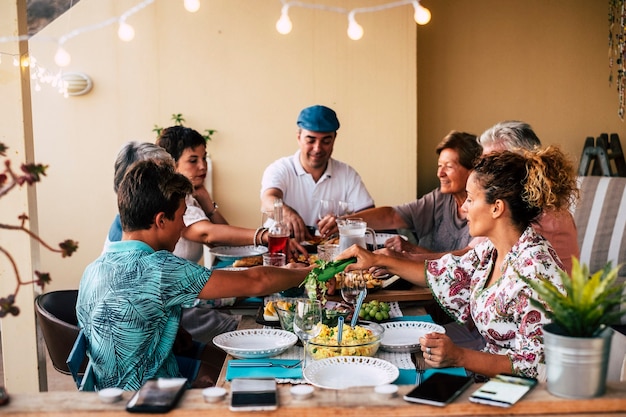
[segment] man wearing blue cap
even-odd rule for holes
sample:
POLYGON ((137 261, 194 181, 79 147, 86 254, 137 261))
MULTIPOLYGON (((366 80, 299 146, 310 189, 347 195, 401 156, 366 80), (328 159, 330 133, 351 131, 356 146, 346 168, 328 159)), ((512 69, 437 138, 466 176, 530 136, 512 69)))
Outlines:
POLYGON ((275 198, 282 198, 284 203, 283 214, 284 222, 288 224, 296 241, 304 241, 311 238, 308 227, 319 228, 322 237, 334 224, 334 218, 321 220, 318 225, 318 216, 320 201, 325 200, 352 202, 356 211, 375 206, 374 202, 359 175, 352 167, 331 157, 335 140, 340 124, 334 111, 326 106, 315 105, 301 110, 297 122, 298 127, 297 136, 299 150, 293 155, 278 159, 266 168, 262 178, 261 199, 262 211, 271 211, 275 198))

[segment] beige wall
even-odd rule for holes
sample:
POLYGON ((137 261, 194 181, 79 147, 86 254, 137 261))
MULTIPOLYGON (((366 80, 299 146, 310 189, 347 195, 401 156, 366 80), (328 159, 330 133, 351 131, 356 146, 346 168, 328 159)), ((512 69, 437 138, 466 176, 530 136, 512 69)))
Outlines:
MULTIPOLYGON (((346 37, 347 18, 340 14, 295 8, 289 13, 295 27, 289 36, 279 35, 273 27, 280 14, 280 3, 272 0, 203 0, 201 9, 193 15, 184 10, 181 2, 156 2, 127 20, 136 30, 136 38, 128 44, 117 39, 117 25, 80 34, 67 42, 65 48, 73 57, 68 71, 82 71, 93 77, 94 87, 89 95, 64 99, 48 87, 33 96, 36 158, 50 165, 49 175, 39 189, 41 231, 54 242, 70 237, 80 241, 78 254, 63 260, 42 253, 42 261, 53 275, 52 289, 77 287, 83 268, 98 256, 116 209, 112 186, 112 164, 119 147, 129 139, 154 141, 153 124, 169 125, 171 113, 183 113, 187 125, 202 131, 208 127, 218 131, 208 148, 214 163, 214 197, 232 224, 256 228, 260 222, 260 181, 263 170, 273 159, 296 152, 296 117, 301 108, 321 102, 337 110, 341 123, 334 156, 353 165, 359 171, 378 204, 397 204, 414 198, 416 185, 416 29, 410 6, 360 16, 359 20, 366 34, 358 43, 346 37)), ((83 0, 31 41, 32 52, 42 62, 53 67, 54 45, 44 42, 46 36, 62 34, 120 15, 138 1, 83 0)), ((318 3, 342 5, 340 1, 318 3)))
POLYGON ((432 22, 418 30, 418 187, 420 195, 437 186, 435 146, 451 129, 462 130, 479 134, 496 122, 507 119, 519 119, 530 123, 545 144, 559 144, 577 161, 580 157, 584 140, 588 136, 596 137, 603 132, 615 132, 621 134, 623 145, 626 138, 624 123, 617 117, 618 99, 615 86, 608 85, 608 2, 597 0, 490 0, 460 1, 423 0, 423 4, 432 11, 432 22))

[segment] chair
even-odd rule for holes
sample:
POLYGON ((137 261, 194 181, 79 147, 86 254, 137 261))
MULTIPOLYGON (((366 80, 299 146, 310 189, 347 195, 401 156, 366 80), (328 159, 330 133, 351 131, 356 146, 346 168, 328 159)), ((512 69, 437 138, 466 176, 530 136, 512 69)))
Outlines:
MULTIPOLYGON (((67 365, 66 361, 71 350, 79 334, 78 322, 75 309, 78 294, 78 290, 62 290, 50 292, 37 296, 35 300, 35 305, 38 324, 41 330, 54 368, 58 371, 69 376, 71 372, 67 365)), ((84 372, 87 364, 86 359, 80 368, 80 372, 84 372)))
POLYGON ((87 339, 82 329, 81 329, 66 360, 66 364, 75 380, 78 391, 95 391, 96 389, 95 377, 92 366, 90 359, 87 365, 83 372, 82 368, 85 361, 88 360, 87 353, 87 339))

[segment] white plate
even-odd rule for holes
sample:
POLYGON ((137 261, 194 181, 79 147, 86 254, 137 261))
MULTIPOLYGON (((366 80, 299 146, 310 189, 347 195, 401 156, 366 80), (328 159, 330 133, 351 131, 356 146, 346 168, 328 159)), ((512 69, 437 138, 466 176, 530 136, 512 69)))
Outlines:
POLYGON ((223 260, 233 260, 239 259, 245 257, 262 255, 262 254, 267 252, 268 248, 264 246, 259 246, 249 245, 247 246, 224 246, 211 248, 211 253, 216 256, 223 260))
POLYGON ((227 332, 216 336, 213 340, 214 344, 236 358, 244 359, 257 358, 263 358, 275 356, 286 350, 297 342, 298 338, 294 333, 278 329, 250 329, 227 332))
POLYGON ((445 333, 445 328, 434 323, 418 321, 400 321, 394 322, 381 323, 385 330, 381 343, 380 348, 386 351, 393 352, 414 352, 420 347, 419 338, 428 333, 436 332, 441 333, 445 333))
POLYGON ((352 387, 371 386, 377 386, 391 383, 397 379, 399 375, 399 371, 396 366, 384 360, 372 357, 350 356, 340 356, 319 360, 313 362, 304 369, 303 374, 304 378, 311 384, 320 388, 333 389, 344 389, 352 387))

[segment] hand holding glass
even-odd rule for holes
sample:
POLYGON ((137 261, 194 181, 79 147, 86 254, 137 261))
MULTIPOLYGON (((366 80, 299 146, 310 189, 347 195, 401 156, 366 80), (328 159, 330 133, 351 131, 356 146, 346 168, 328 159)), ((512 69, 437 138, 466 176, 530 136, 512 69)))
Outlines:
POLYGON ((307 299, 308 300, 298 300, 296 304, 294 315, 293 328, 295 333, 302 341, 304 345, 303 370, 306 366, 307 360, 308 341, 319 335, 321 330, 322 312, 322 306, 320 301, 307 299))

